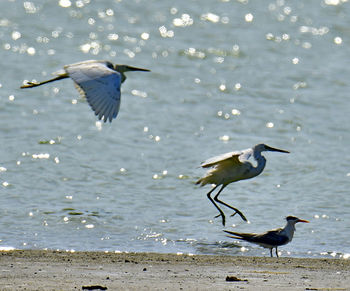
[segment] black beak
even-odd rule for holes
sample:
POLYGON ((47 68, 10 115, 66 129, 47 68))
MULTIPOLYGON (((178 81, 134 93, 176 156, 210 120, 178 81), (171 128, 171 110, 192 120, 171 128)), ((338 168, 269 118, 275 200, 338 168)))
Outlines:
POLYGON ((128 71, 143 71, 148 72, 151 70, 140 68, 129 66, 126 65, 125 67, 127 70, 128 71))
POLYGON ((275 148, 265 145, 265 149, 268 151, 272 151, 286 153, 291 153, 288 151, 284 150, 275 148))

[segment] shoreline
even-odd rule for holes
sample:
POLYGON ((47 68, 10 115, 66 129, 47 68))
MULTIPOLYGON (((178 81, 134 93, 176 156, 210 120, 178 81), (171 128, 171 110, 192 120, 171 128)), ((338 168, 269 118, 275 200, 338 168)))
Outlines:
POLYGON ((72 252, 47 250, 12 250, 0 252, 1 275, 0 280, 1 290, 143 290, 208 290, 212 289, 221 290, 243 289, 248 290, 350 290, 350 260, 323 258, 284 258, 229 256, 150 253, 72 252))

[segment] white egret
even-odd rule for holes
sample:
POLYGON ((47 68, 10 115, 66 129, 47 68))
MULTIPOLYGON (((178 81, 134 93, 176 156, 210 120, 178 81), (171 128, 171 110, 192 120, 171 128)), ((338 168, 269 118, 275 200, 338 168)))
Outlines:
POLYGON ((276 250, 276 256, 279 257, 277 248, 279 246, 287 244, 292 241, 295 229, 295 224, 299 222, 308 223, 310 222, 293 216, 286 217, 287 224, 283 227, 271 230, 261 234, 251 233, 242 233, 223 230, 227 233, 232 234, 228 237, 246 241, 252 243, 257 244, 265 248, 269 248, 271 257, 273 257, 272 253, 272 249, 275 248, 276 250))
POLYGON ((48 83, 67 78, 71 78, 74 82, 80 94, 87 99, 88 102, 95 114, 100 120, 103 119, 105 123, 108 119, 111 123, 114 118, 116 118, 119 111, 121 94, 120 89, 122 84, 126 79, 125 72, 130 71, 150 71, 148 70, 125 65, 114 65, 107 61, 89 60, 64 66, 64 69, 55 73, 56 77, 52 79, 40 82, 28 82, 21 87, 22 89, 36 87, 48 83))
POLYGON ((236 208, 218 199, 218 197, 222 191, 228 184, 241 180, 253 178, 262 172, 266 163, 266 159, 260 153, 264 151, 275 151, 285 153, 290 153, 287 151, 273 148, 264 144, 259 144, 251 148, 244 150, 231 152, 210 158, 201 164, 201 167, 206 168, 211 168, 205 175, 195 183, 203 186, 207 184, 215 184, 216 186, 211 190, 207 194, 208 199, 212 202, 219 212, 220 214, 215 217, 221 216, 223 225, 225 226, 225 215, 216 202, 217 202, 235 211, 231 216, 239 214, 244 221, 248 221, 247 220, 243 213, 236 208), (213 199, 210 194, 220 185, 223 185, 213 199), (256 167, 249 161, 249 157, 253 157, 257 163, 256 167))

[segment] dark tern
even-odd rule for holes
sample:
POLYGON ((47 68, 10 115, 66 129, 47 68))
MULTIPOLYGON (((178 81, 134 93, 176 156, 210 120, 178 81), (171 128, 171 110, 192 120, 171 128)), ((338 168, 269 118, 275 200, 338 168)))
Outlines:
POLYGON ((246 241, 252 243, 257 244, 265 248, 269 248, 271 257, 273 257, 272 250, 274 247, 276 250, 276 256, 279 257, 277 247, 287 244, 292 241, 295 230, 295 224, 299 222, 309 223, 309 221, 298 218, 294 216, 287 216, 286 218, 287 224, 283 227, 271 230, 261 234, 251 233, 242 233, 223 230, 227 233, 231 235, 228 237, 246 241))

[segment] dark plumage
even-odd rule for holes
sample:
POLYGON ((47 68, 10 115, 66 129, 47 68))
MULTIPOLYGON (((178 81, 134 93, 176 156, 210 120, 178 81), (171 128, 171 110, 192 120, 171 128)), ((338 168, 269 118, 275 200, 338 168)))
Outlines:
POLYGON ((272 249, 275 248, 276 250, 276 255, 278 258, 278 249, 277 251, 278 246, 284 245, 292 241, 295 229, 295 223, 301 222, 308 223, 309 221, 297 218, 298 217, 292 216, 286 217, 287 224, 283 227, 271 230, 264 233, 259 234, 255 233, 242 233, 223 230, 227 233, 232 234, 228 237, 246 241, 252 243, 254 243, 266 248, 269 248, 271 257, 273 257, 272 253, 272 249))

